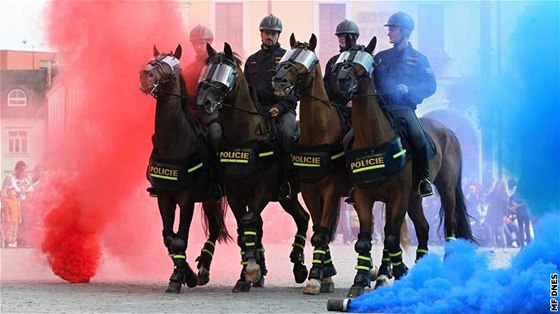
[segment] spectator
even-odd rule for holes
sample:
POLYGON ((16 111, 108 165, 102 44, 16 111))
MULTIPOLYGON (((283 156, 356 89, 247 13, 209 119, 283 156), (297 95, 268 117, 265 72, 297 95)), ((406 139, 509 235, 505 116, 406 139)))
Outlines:
POLYGON ((529 244, 532 239, 530 229, 531 225, 530 216, 527 206, 518 186, 518 182, 511 178, 508 182, 508 187, 510 191, 511 195, 509 199, 509 205, 512 211, 514 211, 517 218, 518 228, 518 243, 519 247, 524 247, 525 244, 529 244))
POLYGON ((18 233, 19 226, 22 222, 21 202, 27 198, 27 194, 33 191, 32 181, 27 172, 27 164, 23 161, 19 160, 16 164, 13 172, 11 173, 4 179, 2 187, 2 201, 3 235, 8 247, 13 248, 17 247, 18 233))
POLYGON ((487 198, 488 206, 488 210, 485 223, 486 223, 488 229, 489 239, 491 247, 496 248, 499 244, 499 247, 504 248, 506 247, 505 228, 504 217, 505 217, 508 204, 508 195, 505 184, 502 179, 495 182, 494 187, 487 198))

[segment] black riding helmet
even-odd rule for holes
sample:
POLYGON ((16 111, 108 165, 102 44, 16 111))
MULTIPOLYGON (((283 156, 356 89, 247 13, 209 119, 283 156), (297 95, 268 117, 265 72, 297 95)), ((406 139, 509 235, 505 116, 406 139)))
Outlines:
POLYGON ((335 35, 348 34, 355 35, 357 39, 358 38, 360 34, 358 26, 352 21, 345 19, 337 25, 335 32, 335 35))
POLYGON ((395 26, 408 29, 409 33, 411 33, 414 29, 414 24, 413 20, 410 15, 401 11, 395 13, 390 16, 387 22, 384 26, 395 26))
POLYGON ((282 24, 281 20, 277 17, 271 14, 261 20, 259 28, 261 30, 259 31, 268 30, 276 31, 280 33, 282 32, 282 24))

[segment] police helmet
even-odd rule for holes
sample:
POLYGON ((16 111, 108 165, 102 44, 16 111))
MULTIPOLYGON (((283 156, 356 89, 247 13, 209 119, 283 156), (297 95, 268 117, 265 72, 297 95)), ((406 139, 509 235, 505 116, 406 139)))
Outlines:
POLYGON ((357 38, 360 34, 358 26, 352 21, 345 19, 337 25, 335 32, 335 35, 347 34, 351 34, 356 35, 357 38))
POLYGON ((199 40, 207 40, 212 41, 214 38, 212 31, 208 28, 204 26, 200 25, 195 26, 190 32, 189 40, 192 42, 192 41, 199 40))
POLYGON ((413 20, 410 15, 401 11, 395 13, 390 16, 387 22, 384 26, 396 26, 401 28, 405 28, 409 30, 411 33, 414 29, 414 24, 413 20))
POLYGON ((266 30, 270 30, 280 32, 278 33, 282 32, 282 24, 281 20, 277 17, 271 14, 262 19, 262 20, 259 27, 260 31, 266 30))

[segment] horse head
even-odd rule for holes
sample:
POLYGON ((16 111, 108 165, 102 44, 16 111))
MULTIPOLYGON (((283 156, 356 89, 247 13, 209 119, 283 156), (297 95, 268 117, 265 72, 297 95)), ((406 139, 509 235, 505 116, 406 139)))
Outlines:
POLYGON ((168 90, 173 84, 178 76, 181 72, 180 59, 182 52, 181 45, 178 45, 174 53, 160 53, 154 44, 153 51, 154 58, 152 60, 148 61, 143 70, 140 71, 140 89, 143 93, 148 94, 156 98, 163 93, 168 92, 168 90))
POLYGON ((343 94, 350 98, 353 96, 357 88, 359 81, 363 78, 371 78, 374 67, 374 60, 372 53, 376 45, 377 39, 373 37, 367 47, 356 44, 352 44, 350 36, 346 34, 346 47, 350 47, 349 49, 341 53, 335 64, 333 69, 335 76, 337 79, 337 89, 343 94))
POLYGON ((294 35, 292 32, 290 39, 291 50, 286 52, 283 57, 277 65, 276 72, 272 79, 272 83, 275 95, 279 97, 285 97, 300 83, 307 84, 308 80, 312 80, 314 75, 316 66, 319 60, 314 52, 317 44, 317 38, 313 33, 308 43, 301 43, 295 39, 294 35))
POLYGON ((223 102, 234 98, 237 84, 235 84, 239 73, 243 72, 240 67, 241 62, 234 54, 230 45, 226 42, 224 45, 224 52, 218 53, 208 42, 206 48, 207 48, 208 58, 205 66, 201 73, 198 87, 197 106, 205 113, 210 115, 222 108, 223 102))

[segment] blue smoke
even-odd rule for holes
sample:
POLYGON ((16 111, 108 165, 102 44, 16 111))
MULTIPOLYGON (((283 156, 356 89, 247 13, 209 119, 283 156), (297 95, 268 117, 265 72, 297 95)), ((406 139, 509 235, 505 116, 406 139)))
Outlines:
POLYGON ((558 274, 560 267, 560 232, 559 228, 560 214, 548 214, 542 216, 535 226, 535 239, 511 259, 511 267, 491 269, 489 262, 490 252, 477 252, 474 245, 463 240, 450 242, 445 246, 446 252, 454 252, 444 260, 432 252, 419 261, 402 280, 398 281, 392 286, 383 287, 352 300, 349 305, 349 311, 354 312, 418 313, 549 313, 550 275, 554 273, 558 274))

